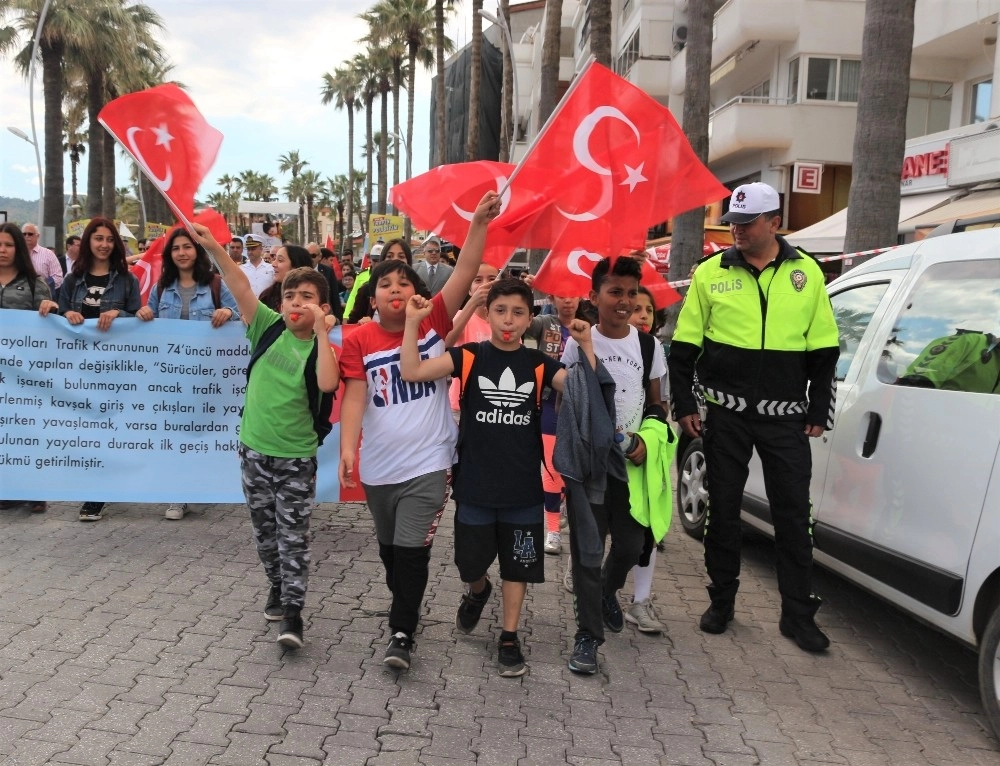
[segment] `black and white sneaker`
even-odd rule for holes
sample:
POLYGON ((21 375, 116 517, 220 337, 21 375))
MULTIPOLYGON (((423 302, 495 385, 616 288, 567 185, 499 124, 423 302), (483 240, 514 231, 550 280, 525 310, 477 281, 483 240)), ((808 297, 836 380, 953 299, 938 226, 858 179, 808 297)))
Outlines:
POLYGON ((303 632, 303 624, 300 609, 296 607, 289 607, 284 610, 284 616, 280 628, 280 632, 276 642, 285 647, 292 649, 299 649, 304 645, 303 632))
POLYGON ((269 595, 264 610, 265 619, 269 621, 278 621, 283 619, 285 615, 284 607, 281 602, 281 586, 272 584, 270 588, 269 595))
POLYGON ((456 616, 456 628, 465 633, 469 633, 475 628, 479 621, 484 608, 492 592, 491 582, 487 578, 484 590, 478 594, 473 594, 470 590, 464 593, 456 616))
POLYGON ((523 675, 527 670, 521 649, 519 639, 515 638, 510 640, 500 640, 498 648, 498 669, 500 677, 517 677, 523 675))
POLYGON ((413 649, 414 643, 411 637, 402 631, 398 631, 392 636, 384 656, 383 663, 388 666, 400 670, 405 670, 409 669, 411 660, 411 653, 413 649))
POLYGON ((598 640, 586 633, 576 638, 574 649, 568 664, 569 669, 575 673, 591 675, 598 671, 598 663, 597 654, 598 640))
POLYGON ((623 630, 624 624, 624 616, 616 594, 612 594, 603 596, 602 601, 602 612, 603 622, 606 628, 612 632, 619 633, 623 630))

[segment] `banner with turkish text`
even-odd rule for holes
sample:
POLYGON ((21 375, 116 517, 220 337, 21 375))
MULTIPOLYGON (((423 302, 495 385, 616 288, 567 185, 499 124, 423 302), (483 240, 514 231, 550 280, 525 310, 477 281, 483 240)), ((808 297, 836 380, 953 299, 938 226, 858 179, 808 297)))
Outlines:
MULTIPOLYGON (((94 319, 74 327, 56 314, 42 318, 35 312, 7 311, 4 318, 4 337, 0 349, 0 454, 4 499, 81 501, 95 498, 110 502, 190 502, 243 503, 237 446, 250 349, 242 323, 228 323, 217 330, 208 322, 159 319, 147 322, 132 318, 118 318, 107 332, 98 331, 94 319)), ((363 490, 341 488, 338 482, 340 389, 331 420, 334 427, 318 454, 317 500, 321 502, 364 501, 363 490)), ((328 338, 339 352, 342 342, 341 327, 335 327, 328 338)))

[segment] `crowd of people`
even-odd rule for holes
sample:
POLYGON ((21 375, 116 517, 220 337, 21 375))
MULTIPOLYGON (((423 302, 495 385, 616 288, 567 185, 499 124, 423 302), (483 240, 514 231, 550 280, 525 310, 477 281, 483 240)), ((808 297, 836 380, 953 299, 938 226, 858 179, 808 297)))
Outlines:
MULTIPOLYGON (((627 255, 605 258, 594 265, 589 296, 551 296, 552 313, 536 316, 531 279, 513 279, 482 261, 488 222, 499 212, 499 198, 491 191, 477 206, 461 256, 449 264, 436 237, 426 239, 417 265, 408 242, 395 240, 373 246, 370 267, 356 273, 351 252, 334 268, 334 253, 313 243, 301 247, 252 234, 220 244, 204 226, 172 230, 164 246, 162 275, 143 306, 124 244, 111 220, 91 218, 59 282, 27 233, 11 223, 0 226, 0 308, 36 310, 76 325, 92 318, 103 331, 122 317, 208 321, 214 327, 243 320, 251 351, 239 446, 242 482, 257 551, 270 585, 263 616, 280 623, 278 643, 301 648, 310 563, 309 530, 319 446, 329 430, 329 399, 342 383, 338 477, 342 487, 363 486, 391 599, 384 664, 405 671, 413 659, 434 537, 450 497, 455 499, 455 564, 465 588, 455 615, 459 631, 474 631, 494 589, 487 572, 498 561, 502 609, 496 660, 500 676, 520 677, 527 669, 518 631, 528 584, 544 581, 544 556, 563 553, 562 523, 568 524, 570 577, 577 627, 568 667, 576 673, 595 674, 605 631, 620 632, 627 621, 646 634, 663 631, 652 593, 654 561, 671 517, 670 467, 678 443, 663 399, 668 373, 664 349, 655 336, 660 317, 651 293, 640 285, 641 259, 627 255), (359 325, 344 340, 341 355, 323 340, 336 321, 359 325), (618 596, 631 572, 635 585, 632 603, 624 611, 618 596)), ((670 384, 679 425, 689 436, 704 436, 711 478, 706 555, 711 603, 699 625, 706 633, 722 633, 733 618, 739 571, 739 502, 751 449, 761 452, 774 514, 782 607, 781 632, 809 651, 822 651, 830 643, 813 619, 820 600, 812 594, 808 441, 828 428, 839 339, 817 264, 775 234, 781 217, 776 195, 752 183, 734 192, 728 215, 736 244, 698 267, 671 346, 670 384), (765 321, 769 311, 782 322, 774 331, 765 321), (779 398, 785 407, 762 406, 779 398)), ((100 520, 104 503, 88 500, 80 510, 80 521, 100 520)), ((188 507, 171 504, 166 518, 182 519, 188 507)))

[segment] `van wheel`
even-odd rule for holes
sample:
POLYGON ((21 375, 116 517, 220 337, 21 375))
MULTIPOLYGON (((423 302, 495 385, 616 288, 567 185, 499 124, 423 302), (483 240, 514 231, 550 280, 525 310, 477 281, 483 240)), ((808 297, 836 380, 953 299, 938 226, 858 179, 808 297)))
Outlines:
POLYGON ((994 609, 982 637, 979 648, 978 671, 981 700, 989 723, 994 733, 1000 737, 1000 603, 994 609))
POLYGON ((694 438, 684 450, 678 469, 678 478, 677 497, 680 520, 685 532, 697 540, 703 539, 708 506, 708 500, 705 457, 701 438, 694 438))

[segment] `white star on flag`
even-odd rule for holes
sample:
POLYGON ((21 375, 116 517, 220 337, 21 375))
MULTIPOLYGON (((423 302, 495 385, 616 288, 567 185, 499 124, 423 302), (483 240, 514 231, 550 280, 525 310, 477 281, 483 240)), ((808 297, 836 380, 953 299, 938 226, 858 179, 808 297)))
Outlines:
POLYGON ((642 175, 642 173, 644 166, 644 161, 635 168, 630 167, 626 163, 624 166, 628 174, 627 178, 620 183, 620 185, 629 185, 629 191, 633 192, 635 188, 639 183, 648 181, 648 179, 642 175))
POLYGON ((161 123, 159 127, 152 128, 152 131, 157 135, 156 144, 158 146, 164 146, 169 153, 170 149, 170 142, 175 139, 169 132, 165 123, 161 123))

